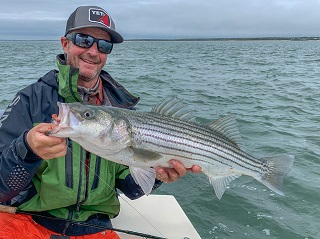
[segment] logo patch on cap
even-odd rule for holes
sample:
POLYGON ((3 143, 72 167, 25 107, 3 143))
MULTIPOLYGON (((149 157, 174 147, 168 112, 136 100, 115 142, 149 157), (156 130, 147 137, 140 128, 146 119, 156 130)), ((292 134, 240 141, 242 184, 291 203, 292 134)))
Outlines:
POLYGON ((89 21, 92 22, 100 23, 104 25, 109 28, 110 28, 110 18, 108 14, 106 12, 99 9, 95 9, 91 8, 89 10, 89 21))

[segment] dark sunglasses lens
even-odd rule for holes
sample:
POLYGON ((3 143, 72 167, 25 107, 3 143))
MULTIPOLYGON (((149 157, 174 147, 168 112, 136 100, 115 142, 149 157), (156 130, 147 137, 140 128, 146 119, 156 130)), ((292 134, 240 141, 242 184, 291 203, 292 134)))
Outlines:
POLYGON ((90 48, 94 42, 94 39, 90 36, 83 34, 76 34, 75 37, 75 44, 80 47, 86 48, 90 48))
POLYGON ((111 52, 113 45, 113 44, 107 41, 103 40, 99 40, 98 43, 98 48, 100 52, 107 54, 111 53, 111 52))
POLYGON ((100 39, 96 39, 89 35, 78 33, 76 33, 76 34, 68 36, 67 35, 68 39, 72 39, 72 42, 76 45, 83 48, 89 48, 94 44, 92 43, 97 42, 98 48, 99 51, 103 53, 107 54, 111 53, 113 47, 113 43, 110 42, 105 40, 100 39))

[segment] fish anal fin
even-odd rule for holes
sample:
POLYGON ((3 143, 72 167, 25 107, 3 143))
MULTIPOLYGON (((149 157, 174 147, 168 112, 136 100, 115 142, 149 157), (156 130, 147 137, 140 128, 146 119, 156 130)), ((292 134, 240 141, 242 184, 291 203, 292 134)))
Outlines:
POLYGON ((231 143, 238 148, 241 148, 242 144, 242 141, 239 130, 237 126, 235 116, 230 115, 221 118, 206 125, 208 127, 223 136, 231 143))
POLYGON ((143 168, 133 167, 129 167, 131 174, 134 180, 141 188, 145 194, 145 195, 149 195, 151 192, 153 188, 155 182, 156 174, 155 170, 152 168, 143 168))
POLYGON ((215 176, 209 177, 210 184, 213 186, 215 192, 218 199, 222 199, 221 198, 224 193, 226 189, 230 183, 232 181, 242 175, 229 175, 227 176, 215 176))

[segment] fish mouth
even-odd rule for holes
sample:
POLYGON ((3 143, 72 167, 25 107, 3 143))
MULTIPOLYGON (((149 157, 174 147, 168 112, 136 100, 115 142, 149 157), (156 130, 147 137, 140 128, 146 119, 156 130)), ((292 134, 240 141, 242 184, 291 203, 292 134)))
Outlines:
POLYGON ((69 105, 65 103, 58 102, 57 104, 59 109, 59 111, 58 116, 54 116, 53 119, 53 123, 56 124, 56 127, 49 131, 48 134, 49 135, 60 137, 68 137, 71 135, 75 136, 79 135, 74 131, 75 128, 79 126, 80 122, 78 118, 76 116, 72 111, 69 105))

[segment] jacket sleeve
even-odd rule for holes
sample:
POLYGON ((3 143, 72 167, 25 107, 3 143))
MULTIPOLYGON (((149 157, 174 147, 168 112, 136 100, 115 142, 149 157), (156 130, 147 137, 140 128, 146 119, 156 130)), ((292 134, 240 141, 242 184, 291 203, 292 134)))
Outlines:
POLYGON ((33 108, 38 106, 30 104, 30 98, 22 92, 19 92, 13 101, 6 109, 0 120, 0 202, 5 202, 16 196, 28 187, 30 187, 31 180, 40 164, 42 163, 42 159, 33 153, 26 141, 26 134, 33 126, 34 120, 33 116, 34 112, 33 108))
MULTIPOLYGON (((132 200, 136 199, 144 195, 145 195, 143 191, 139 185, 135 183, 134 179, 131 175, 128 167, 123 165, 119 165, 122 170, 119 171, 118 175, 116 175, 116 187, 123 192, 126 196, 132 200)), ((162 183, 162 182, 156 179, 154 184, 153 189, 154 190, 159 187, 162 183)))

